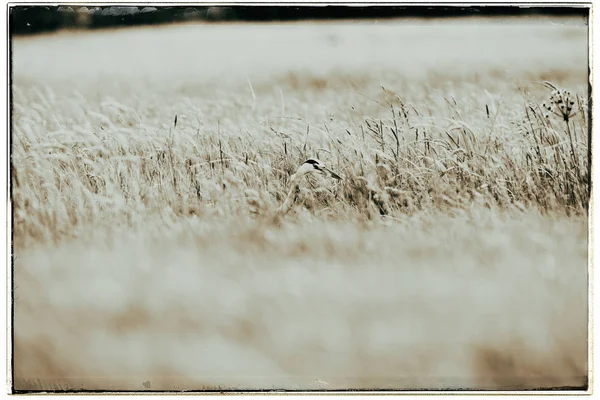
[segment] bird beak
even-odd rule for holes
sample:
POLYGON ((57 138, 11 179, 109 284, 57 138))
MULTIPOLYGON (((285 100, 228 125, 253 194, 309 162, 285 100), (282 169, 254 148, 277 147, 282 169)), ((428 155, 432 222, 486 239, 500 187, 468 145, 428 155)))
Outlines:
POLYGON ((329 169, 328 168, 324 168, 325 171, 332 177, 338 180, 342 180, 342 177, 341 177, 329 169))

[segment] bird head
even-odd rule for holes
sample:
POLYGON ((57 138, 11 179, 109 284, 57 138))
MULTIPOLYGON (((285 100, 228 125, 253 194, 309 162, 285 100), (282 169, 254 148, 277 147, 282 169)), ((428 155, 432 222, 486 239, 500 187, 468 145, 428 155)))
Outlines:
POLYGON ((332 171, 324 165, 324 163, 317 159, 313 158, 308 158, 299 168, 295 174, 295 179, 298 179, 305 175, 313 173, 318 173, 323 175, 332 177, 336 179, 341 180, 342 178, 337 174, 332 171))

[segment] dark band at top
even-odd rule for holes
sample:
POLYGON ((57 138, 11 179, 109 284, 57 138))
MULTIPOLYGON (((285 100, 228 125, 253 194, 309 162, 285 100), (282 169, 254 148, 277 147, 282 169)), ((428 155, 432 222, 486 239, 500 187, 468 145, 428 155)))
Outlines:
POLYGON ((304 163, 307 163, 315 165, 319 165, 319 162, 311 158, 311 159, 306 160, 304 163))

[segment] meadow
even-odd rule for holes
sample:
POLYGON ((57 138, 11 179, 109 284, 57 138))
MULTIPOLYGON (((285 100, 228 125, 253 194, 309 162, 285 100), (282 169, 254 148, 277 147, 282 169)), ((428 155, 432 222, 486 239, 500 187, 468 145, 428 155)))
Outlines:
POLYGON ((385 389, 514 389, 586 387, 588 375, 588 232, 589 170, 587 25, 576 19, 523 18, 269 24, 188 24, 89 32, 65 32, 13 39, 11 152, 14 278, 14 386, 16 390, 385 389), (309 176, 299 185, 293 209, 284 216, 276 211, 288 193, 291 174, 309 157, 317 157, 344 179, 309 176))

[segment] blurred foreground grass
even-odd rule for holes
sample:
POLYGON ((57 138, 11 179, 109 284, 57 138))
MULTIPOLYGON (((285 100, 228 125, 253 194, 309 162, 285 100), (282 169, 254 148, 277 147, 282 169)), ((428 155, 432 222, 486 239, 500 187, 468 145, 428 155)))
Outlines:
POLYGON ((99 235, 92 240, 26 253, 15 262, 15 373, 17 386, 41 389, 70 388, 144 390, 143 382, 150 381, 154 390, 181 390, 229 388, 341 389, 348 388, 469 388, 520 389, 585 385, 587 372, 587 322, 586 225, 584 219, 550 218, 529 214, 502 215, 481 210, 458 217, 444 215, 414 216, 401 223, 359 226, 352 223, 314 221, 307 226, 289 222, 278 228, 258 221, 190 220, 160 229, 116 237, 99 235))

